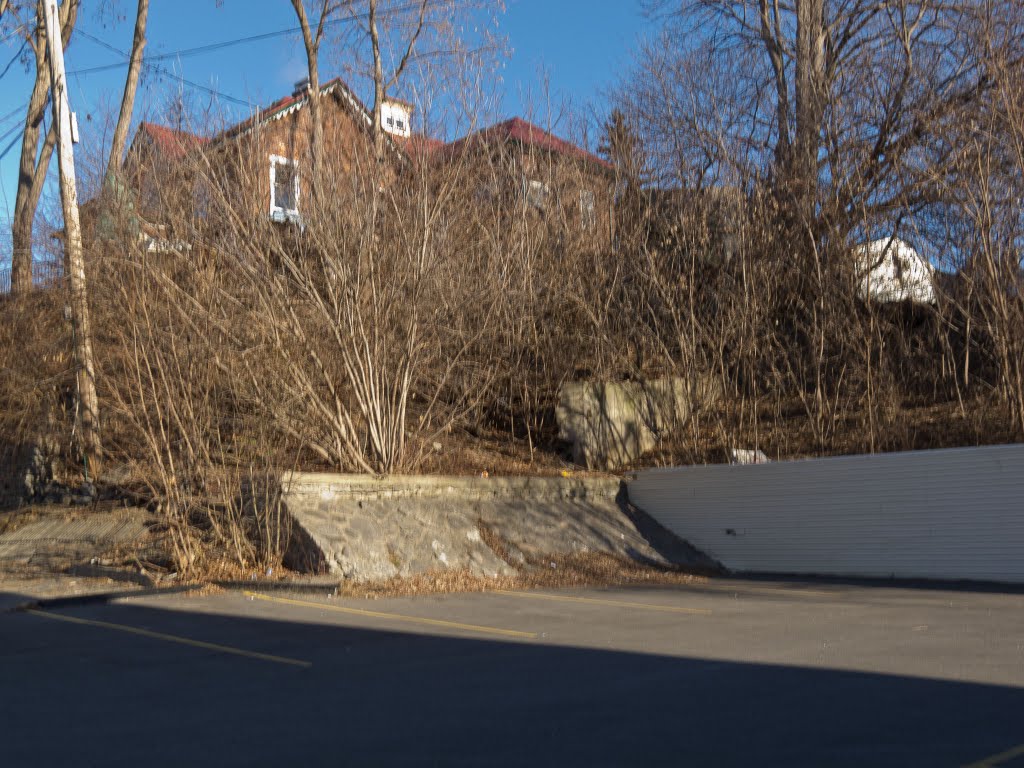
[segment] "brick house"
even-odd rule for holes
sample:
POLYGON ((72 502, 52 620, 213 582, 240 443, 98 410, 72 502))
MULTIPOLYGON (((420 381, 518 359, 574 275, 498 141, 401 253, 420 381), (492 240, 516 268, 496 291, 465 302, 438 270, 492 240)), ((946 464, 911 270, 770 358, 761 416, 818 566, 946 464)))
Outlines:
MULTIPOLYGON (((125 178, 139 196, 139 212, 153 223, 170 214, 186 211, 201 218, 207 193, 198 177, 216 180, 228 193, 243 191, 246 206, 256 201, 274 223, 301 223, 301 209, 311 163, 309 101, 305 83, 298 83, 295 92, 208 139, 150 123, 141 123, 125 160, 125 178)), ((324 174, 334 182, 368 167, 372 152, 370 113, 340 79, 333 79, 320 88, 320 105, 324 136, 324 174)), ((407 125, 409 108, 397 100, 384 105, 392 126, 397 122, 407 125)), ((397 163, 404 157, 392 137, 388 139, 389 153, 397 163)))
POLYGON ((531 224, 578 235, 594 242, 607 242, 611 232, 614 173, 610 164, 587 151, 523 119, 516 117, 488 127, 445 145, 434 153, 435 160, 462 164, 472 179, 477 197, 483 202, 501 198, 505 210, 511 213, 524 212, 531 224))
MULTIPOLYGON (((311 125, 307 84, 299 82, 293 93, 209 139, 149 122, 140 124, 125 161, 125 179, 138 195, 138 210, 145 222, 159 222, 168 211, 179 208, 201 218, 205 194, 195 172, 200 163, 223 190, 240 193, 239 202, 281 225, 302 224, 309 183, 311 125)), ((572 228, 599 240, 610 231, 612 179, 611 165, 577 146, 517 117, 448 143, 413 132, 414 106, 394 98, 382 104, 382 126, 386 135, 387 178, 392 181, 410 173, 444 174, 457 166, 481 203, 500 195, 503 200, 523 203, 535 225, 572 228)), ((340 206, 348 196, 359 193, 358 179, 373 169, 372 114, 341 79, 336 78, 321 86, 320 106, 324 136, 324 159, 320 182, 340 206)), ((160 228, 152 224, 142 228, 154 234, 160 228)))

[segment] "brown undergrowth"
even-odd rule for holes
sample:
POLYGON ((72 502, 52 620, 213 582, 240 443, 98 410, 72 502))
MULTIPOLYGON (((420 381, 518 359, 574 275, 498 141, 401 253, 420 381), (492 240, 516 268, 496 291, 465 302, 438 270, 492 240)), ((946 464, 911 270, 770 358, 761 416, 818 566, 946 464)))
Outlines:
POLYGON ((937 403, 907 403, 891 409, 885 416, 884 429, 873 432, 865 426, 870 415, 853 403, 837 418, 827 451, 823 449, 799 403, 766 403, 758 407, 755 418, 740 419, 732 408, 720 407, 700 415, 698 423, 685 426, 676 434, 669 436, 653 451, 642 457, 633 468, 723 463, 728 462, 730 448, 759 448, 773 461, 834 456, 991 445, 1019 442, 1024 436, 1003 405, 991 397, 977 397, 969 401, 937 403))
POLYGON ((653 566, 626 560, 602 553, 579 553, 570 555, 553 555, 528 566, 509 576, 486 577, 473 574, 466 570, 454 570, 431 572, 408 577, 397 577, 379 582, 342 582, 338 589, 338 596, 370 599, 443 593, 482 592, 498 590, 551 589, 637 585, 690 585, 707 582, 708 576, 676 569, 653 566))

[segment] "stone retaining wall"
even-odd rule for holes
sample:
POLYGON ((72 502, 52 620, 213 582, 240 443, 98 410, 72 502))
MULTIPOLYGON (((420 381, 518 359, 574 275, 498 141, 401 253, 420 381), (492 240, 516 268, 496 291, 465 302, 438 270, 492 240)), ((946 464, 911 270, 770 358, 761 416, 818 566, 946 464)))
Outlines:
POLYGON ((545 555, 597 552, 659 564, 708 564, 693 550, 628 506, 618 478, 501 478, 402 476, 382 477, 297 472, 281 479, 284 502, 296 525, 288 564, 303 571, 326 571, 357 580, 377 580, 451 568, 467 569, 481 576, 511 575, 517 567, 542 560, 545 555))

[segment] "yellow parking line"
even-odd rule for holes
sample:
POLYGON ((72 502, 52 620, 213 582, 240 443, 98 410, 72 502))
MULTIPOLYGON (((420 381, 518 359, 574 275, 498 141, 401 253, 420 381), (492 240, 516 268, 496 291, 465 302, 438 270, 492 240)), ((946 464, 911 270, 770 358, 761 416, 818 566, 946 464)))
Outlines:
POLYGON ((250 651, 244 649, 148 630, 133 626, 81 618, 35 609, 28 609, 26 612, 36 616, 83 625, 115 630, 150 638, 261 660, 308 668, 312 666, 311 662, 268 654, 250 651))
POLYGON ((1004 752, 988 757, 964 767, 966 768, 997 768, 1000 764, 1024 755, 1024 743, 1004 752))
POLYGON ((792 588, 780 587, 760 587, 740 585, 728 585, 706 584, 695 586, 697 590, 705 589, 709 591, 736 593, 748 592, 813 597, 836 598, 840 596, 835 593, 810 590, 797 587, 792 588))
POLYGON ((713 612, 709 609, 680 607, 636 602, 562 595, 527 591, 523 592, 503 590, 494 590, 495 594, 517 597, 581 603, 618 607, 651 610, 663 612, 696 615, 708 615, 713 612))
POLYGON ((299 600, 272 596, 260 593, 246 591, 244 594, 249 597, 266 601, 308 607, 366 617, 379 618, 415 624, 461 630, 494 635, 527 639, 534 639, 538 637, 536 633, 485 626, 392 613, 381 612, 336 605, 331 605, 318 602, 299 600))

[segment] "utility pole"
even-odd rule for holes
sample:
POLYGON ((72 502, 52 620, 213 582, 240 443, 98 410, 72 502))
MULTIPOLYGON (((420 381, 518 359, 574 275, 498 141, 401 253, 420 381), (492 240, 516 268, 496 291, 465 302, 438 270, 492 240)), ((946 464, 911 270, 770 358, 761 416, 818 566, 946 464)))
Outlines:
POLYGON ((50 62, 53 121, 57 129, 57 142, 61 197, 65 230, 64 247, 65 271, 70 290, 71 317, 74 331, 74 356, 76 367, 77 406, 83 444, 87 477, 94 478, 100 472, 102 455, 99 431, 99 419, 89 317, 82 237, 76 188, 72 130, 72 115, 69 107, 63 53, 63 43, 58 16, 57 0, 44 0, 46 35, 50 62))

